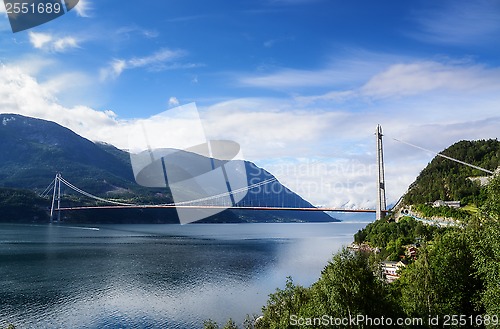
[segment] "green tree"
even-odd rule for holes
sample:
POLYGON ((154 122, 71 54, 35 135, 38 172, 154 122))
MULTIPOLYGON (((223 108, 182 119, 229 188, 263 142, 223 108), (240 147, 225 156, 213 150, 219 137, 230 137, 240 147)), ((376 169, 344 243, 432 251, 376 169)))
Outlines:
POLYGON ((486 224, 480 241, 479 242, 482 246, 482 248, 477 250, 483 252, 478 255, 476 264, 480 276, 483 277, 485 288, 481 298, 482 303, 485 309, 486 314, 492 315, 496 314, 496 315, 500 314, 500 230, 500 223, 497 221, 486 224))
MULTIPOLYGON (((324 315, 340 318, 355 317, 359 315, 374 317, 398 314, 395 310, 399 307, 392 305, 387 288, 384 283, 375 276, 370 268, 367 255, 359 252, 352 252, 344 248, 343 250, 334 255, 332 259, 322 272, 320 279, 310 288, 293 285, 291 279, 287 280, 286 288, 282 290, 278 289, 276 293, 272 294, 263 310, 263 317, 257 321, 255 328, 292 328, 290 321, 292 315, 305 318, 319 318, 324 315)), ((305 325, 304 328, 315 328, 314 324, 310 326, 305 325)))
POLYGON ((256 327, 256 322, 258 322, 258 320, 256 320, 260 317, 256 315, 251 316, 247 314, 247 315, 244 321, 243 326, 244 329, 255 329, 256 327))
POLYGON ((214 321, 210 319, 209 320, 205 320, 204 323, 204 329, 219 329, 219 325, 214 321))
POLYGON ((276 292, 270 295, 267 304, 263 308, 263 317, 256 322, 256 328, 280 329, 291 328, 290 321, 290 317, 293 315, 300 315, 306 313, 309 308, 307 304, 311 301, 310 290, 301 286, 295 286, 291 277, 287 277, 285 290, 277 289, 276 292))
POLYGON ((393 290, 394 294, 399 293, 399 303, 406 315, 414 317, 421 316, 425 316, 432 313, 434 309, 434 305, 437 298, 436 293, 433 288, 432 281, 432 274, 429 263, 429 252, 425 249, 420 252, 418 260, 413 263, 409 264, 407 268, 403 271, 400 278, 394 284, 398 289, 393 290))
POLYGON ((500 223, 498 222, 490 222, 484 225, 478 243, 479 247, 475 250, 476 262, 475 264, 478 271, 479 275, 484 281, 484 290, 481 297, 482 303, 485 309, 485 313, 491 315, 500 314, 500 230, 500 223))
POLYGON ((376 246, 382 248, 381 258, 393 260, 398 260, 400 255, 404 255, 404 250, 403 246, 417 242, 423 242, 431 240, 435 236, 444 229, 432 226, 426 226, 410 217, 403 217, 397 222, 376 221, 367 225, 366 227, 355 234, 355 242, 360 243, 365 242, 369 243, 372 247, 376 246))
POLYGON ((226 323, 223 328, 224 329, 238 329, 238 328, 235 322, 230 318, 226 323))
POLYGON ((493 177, 488 185, 487 192, 487 198, 482 210, 484 215, 489 217, 494 220, 499 221, 500 219, 500 175, 497 174, 494 178, 493 177))
POLYGON ((431 250, 431 263, 435 288, 433 289, 437 292, 438 300, 436 304, 441 314, 454 314, 477 315, 475 308, 478 293, 482 286, 481 282, 475 276, 473 264, 474 259, 470 245, 465 232, 462 230, 451 229, 441 236, 437 236, 431 250))
POLYGON ((375 317, 390 314, 390 309, 388 300, 389 296, 382 281, 375 277, 368 263, 367 255, 359 252, 352 252, 346 249, 344 249, 336 254, 323 271, 320 279, 312 286, 315 310, 317 315, 326 314, 339 318, 344 318, 355 317, 358 315, 364 315, 375 317))
POLYGON ((500 175, 493 178, 488 187, 486 202, 481 210, 482 216, 469 224, 469 236, 474 246, 473 251, 475 260, 474 265, 477 270, 478 276, 483 280, 484 288, 481 294, 481 302, 486 314, 491 315, 500 315, 500 175))
POLYGON ((435 238, 432 244, 422 249, 417 260, 402 271, 401 276, 396 285, 400 291, 400 303, 407 316, 426 318, 430 315, 462 314, 467 315, 480 315, 476 308, 478 293, 481 288, 481 281, 474 276, 474 259, 469 241, 464 230, 450 229, 445 233, 435 238))

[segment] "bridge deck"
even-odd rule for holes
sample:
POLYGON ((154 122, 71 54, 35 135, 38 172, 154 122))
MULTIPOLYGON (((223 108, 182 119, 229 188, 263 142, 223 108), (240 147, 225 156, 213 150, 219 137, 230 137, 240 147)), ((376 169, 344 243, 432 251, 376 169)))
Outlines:
POLYGON ((132 205, 130 206, 99 206, 77 207, 70 207, 55 209, 60 211, 77 210, 104 209, 148 209, 169 208, 192 209, 218 209, 241 210, 250 210, 273 211, 290 211, 331 212, 361 213, 375 213, 377 210, 369 209, 346 209, 325 207, 311 208, 278 207, 250 206, 235 206, 231 207, 221 206, 204 206, 182 205, 132 205))

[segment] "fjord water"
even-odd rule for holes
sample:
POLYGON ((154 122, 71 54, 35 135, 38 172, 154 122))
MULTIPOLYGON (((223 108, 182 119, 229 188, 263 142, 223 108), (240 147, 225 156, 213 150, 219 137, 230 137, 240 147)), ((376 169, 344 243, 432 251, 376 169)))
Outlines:
POLYGON ((287 276, 292 276, 295 283, 308 286, 316 280, 334 252, 353 241, 353 234, 367 224, 362 222, 352 223, 279 224, 207 224, 173 225, 105 225, 93 226, 0 224, 0 328, 11 322, 18 328, 200 328, 206 318, 224 322, 231 317, 241 324, 246 314, 259 314, 269 295, 278 287, 283 288, 287 276))

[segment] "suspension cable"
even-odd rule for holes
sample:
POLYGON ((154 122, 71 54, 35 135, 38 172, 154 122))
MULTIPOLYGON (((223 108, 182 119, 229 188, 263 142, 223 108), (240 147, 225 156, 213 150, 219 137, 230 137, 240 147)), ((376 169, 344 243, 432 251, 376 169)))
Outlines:
POLYGON ((257 183, 251 185, 246 187, 241 188, 228 192, 221 193, 216 195, 203 198, 175 203, 165 204, 166 205, 186 205, 195 203, 200 202, 207 201, 222 197, 236 194, 242 192, 264 185, 277 181, 277 179, 275 178, 271 178, 264 181, 257 183))
MULTIPOLYGON (((246 187, 240 188, 235 190, 222 193, 212 196, 186 201, 175 203, 162 204, 166 206, 179 205, 185 205, 194 204, 200 202, 207 201, 234 194, 240 193, 246 191, 277 181, 278 180, 274 177, 258 183, 253 184, 246 187)), ((60 176, 60 181, 70 188, 77 192, 81 194, 99 201, 105 202, 118 205, 127 206, 140 206, 142 205, 120 202, 106 199, 96 196, 81 189, 72 184, 65 179, 60 176)), ((52 187, 55 181, 55 180, 48 186, 52 187)))
POLYGON ((70 183, 66 180, 64 178, 60 177, 60 181, 64 183, 65 185, 69 187, 75 191, 84 195, 91 198, 101 201, 113 204, 125 206, 136 206, 136 204, 132 204, 128 203, 113 201, 98 197, 87 192, 83 190, 82 190, 70 183))
POLYGON ((424 148, 405 141, 400 140, 395 138, 391 138, 396 141, 413 147, 424 151, 429 152, 437 156, 439 156, 458 163, 468 166, 481 171, 485 172, 489 174, 493 174, 495 173, 491 171, 480 167, 475 165, 470 164, 460 160, 444 155, 445 154, 435 152, 424 148))
POLYGON ((51 182, 40 195, 41 197, 45 197, 48 196, 52 189, 55 183, 55 179, 54 178, 51 182))

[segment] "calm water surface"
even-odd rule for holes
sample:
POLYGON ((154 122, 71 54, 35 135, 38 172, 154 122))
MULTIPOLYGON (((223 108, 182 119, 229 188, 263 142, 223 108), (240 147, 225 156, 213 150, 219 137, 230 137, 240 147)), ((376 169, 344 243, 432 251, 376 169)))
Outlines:
POLYGON ((223 323, 231 317, 241 324, 246 314, 258 314, 270 294, 278 287, 283 287, 287 276, 292 276, 295 283, 308 286, 317 279, 333 252, 352 241, 354 233, 367 223, 309 224, 213 224, 169 225, 105 225, 93 226, 0 224, 0 328, 11 322, 18 328, 201 328, 203 321, 210 318, 223 323))

